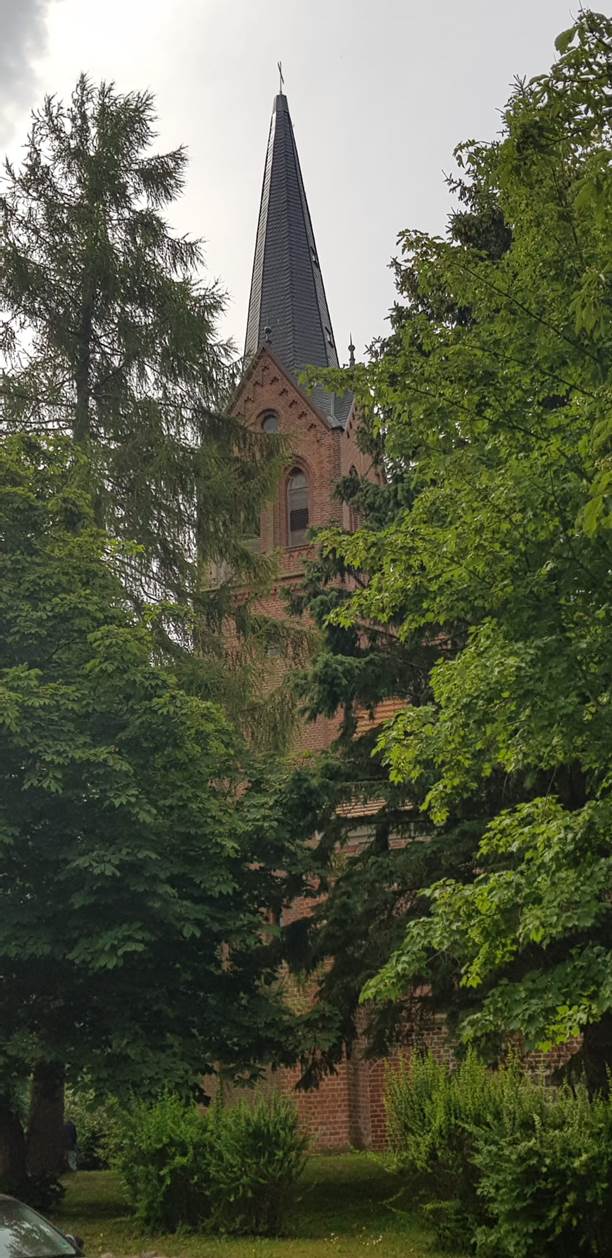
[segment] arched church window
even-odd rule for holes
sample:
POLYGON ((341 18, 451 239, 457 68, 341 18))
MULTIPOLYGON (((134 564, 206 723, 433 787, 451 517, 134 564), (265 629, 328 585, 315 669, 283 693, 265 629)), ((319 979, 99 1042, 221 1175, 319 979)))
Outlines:
POLYGON ((267 433, 278 433, 278 417, 275 411, 268 411, 263 416, 261 424, 262 430, 267 433))
POLYGON ((294 468, 290 474, 287 486, 288 540, 288 546, 304 545, 307 540, 307 534, 309 526, 308 481, 306 475, 302 469, 294 468))

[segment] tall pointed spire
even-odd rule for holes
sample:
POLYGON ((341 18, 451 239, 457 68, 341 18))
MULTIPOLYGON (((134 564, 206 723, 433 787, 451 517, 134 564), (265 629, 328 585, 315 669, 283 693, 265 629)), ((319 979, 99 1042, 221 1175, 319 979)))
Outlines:
MULTIPOLYGON (((295 377, 307 365, 338 367, 338 361, 332 328, 286 95, 282 92, 275 97, 269 135, 258 223, 246 334, 245 356, 249 358, 266 342, 284 367, 295 377)), ((336 422, 343 422, 330 395, 326 395, 331 418, 336 422)))

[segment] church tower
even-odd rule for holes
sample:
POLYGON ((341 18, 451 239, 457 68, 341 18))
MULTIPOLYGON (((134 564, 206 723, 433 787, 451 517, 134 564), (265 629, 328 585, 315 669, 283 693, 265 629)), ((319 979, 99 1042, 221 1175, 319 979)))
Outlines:
MULTIPOLYGON (((276 587, 262 599, 262 610, 283 620, 287 616, 283 587, 300 584, 305 561, 313 552, 308 529, 336 522, 351 528, 350 514, 334 495, 338 480, 354 471, 363 476, 371 475, 370 462, 357 446, 355 411, 351 394, 338 396, 320 387, 309 393, 300 385, 300 373, 308 366, 338 368, 339 362, 328 303, 286 95, 281 91, 274 100, 265 163, 255 247, 245 345, 245 370, 232 410, 250 427, 265 432, 281 432, 292 452, 273 501, 262 513, 258 546, 262 552, 276 551, 278 560, 276 587)), ((382 1067, 376 1073, 355 1054, 341 1062, 335 1075, 324 1078, 315 1092, 295 1092, 299 1068, 278 1071, 274 1084, 292 1095, 315 1148, 347 1148, 381 1143, 383 1126, 382 1067)), ((294 749, 298 755, 327 748, 338 733, 337 720, 320 718, 297 729, 294 749)), ((285 923, 309 912, 307 902, 299 902, 286 912, 285 923)))
MULTIPOLYGON (((286 616, 282 584, 299 582, 305 558, 311 553, 308 529, 335 522, 350 526, 349 511, 340 504, 333 493, 339 479, 354 470, 366 474, 366 461, 355 440, 356 419, 351 394, 339 396, 319 387, 308 394, 298 380, 306 366, 338 367, 339 363, 328 303, 286 95, 281 91, 274 100, 266 154, 255 246, 245 345, 245 372, 232 408, 252 428, 284 434, 292 454, 274 501, 262 514, 258 547, 263 552, 275 551, 279 556, 279 584, 263 605, 268 614, 286 616)), ((335 722, 321 721, 304 728, 299 743, 305 750, 326 747, 336 731, 335 722)))
MULTIPOLYGON (((268 345, 284 368, 295 378, 306 366, 339 367, 329 309, 286 96, 280 93, 275 99, 270 126, 258 223, 246 333, 245 358, 251 359, 262 345, 268 345)), ((314 400, 332 427, 345 425, 351 402, 350 395, 341 400, 330 394, 315 392, 314 400)))

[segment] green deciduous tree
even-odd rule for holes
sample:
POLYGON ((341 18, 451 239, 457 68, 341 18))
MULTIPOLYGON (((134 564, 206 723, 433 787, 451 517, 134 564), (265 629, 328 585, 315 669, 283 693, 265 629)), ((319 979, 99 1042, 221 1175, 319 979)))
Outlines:
POLYGON ((32 1069, 43 1109, 63 1078, 88 1070, 100 1087, 154 1089, 166 1081, 185 1085, 222 1061, 231 1072, 290 1050, 290 1033, 273 991, 277 957, 268 947, 261 919, 282 896, 281 852, 242 815, 239 798, 248 768, 238 735, 218 706, 186 693, 158 654, 154 609, 135 614, 122 583, 124 548, 96 525, 81 473, 82 457, 69 439, 7 438, 0 448, 0 1025, 0 1097, 12 1124, 11 1167, 17 1179, 24 1168, 13 1099, 17 1083, 32 1069))
MULTIPOLYGON (((405 590, 406 598, 383 623, 376 609, 351 615, 353 592, 368 589, 372 574, 362 554, 355 560, 345 544, 346 535, 325 533, 317 561, 309 565, 304 585, 291 601, 294 612, 307 611, 318 626, 321 646, 309 667, 296 676, 296 690, 308 717, 341 715, 340 736, 327 754, 298 768, 281 789, 281 815, 290 819, 292 833, 319 834, 318 845, 308 847, 311 860, 311 911, 285 929, 286 956, 292 971, 308 975, 316 998, 301 1019, 303 1083, 307 1087, 336 1066, 357 1035, 373 1055, 384 1054, 409 1025, 413 1034, 424 1035, 431 1024, 432 1005, 454 1015, 466 1002, 465 994, 454 991, 452 968, 441 957, 429 996, 421 986, 400 1001, 379 1002, 359 1011, 360 991, 403 936, 407 918, 420 918, 428 906, 421 890, 438 877, 469 876, 475 847, 492 804, 488 797, 455 812, 435 830, 421 808, 427 788, 412 781, 390 780, 386 767, 373 753, 380 730, 380 705, 390 700, 418 707, 429 702, 431 667, 451 645, 434 629, 405 631, 405 613, 416 605, 414 591, 405 590)), ((412 506, 419 491, 417 471, 418 443, 409 457, 393 454, 385 436, 393 414, 388 394, 375 387, 376 373, 401 350, 402 339, 439 318, 449 326, 462 326, 470 316, 441 281, 425 290, 412 259, 395 264, 401 296, 392 312, 393 335, 371 347, 369 367, 357 364, 347 377, 360 405, 359 441, 371 464, 365 476, 350 475, 337 485, 337 497, 347 503, 362 532, 372 538, 391 528, 412 506)), ((459 201, 449 220, 449 238, 457 245, 467 240, 493 262, 510 246, 511 237, 494 188, 458 177, 448 180, 459 201)), ((347 374, 331 372, 333 387, 346 388, 347 374)), ((462 641, 463 627, 455 626, 458 641, 462 641)))
MULTIPOLYGON (((609 86, 612 25, 607 18, 586 11, 558 42, 559 55, 548 75, 516 85, 503 115, 502 136, 491 144, 468 143, 457 150, 459 206, 445 240, 414 232, 402 233, 392 336, 352 378, 367 428, 381 443, 390 477, 404 483, 404 498, 386 519, 370 520, 352 537, 336 532, 323 537, 323 552, 363 580, 331 615, 338 631, 379 624, 393 630, 399 644, 392 654, 432 651, 419 693, 402 684, 397 692, 411 703, 385 730, 377 746, 394 790, 404 790, 433 826, 430 870, 422 856, 423 884, 394 901, 407 926, 405 938, 364 996, 392 1003, 429 983, 433 997, 450 1007, 464 1004, 463 1034, 486 1042, 520 1031, 529 1046, 551 1046, 583 1031, 585 1063, 593 1086, 600 1086, 612 1055, 610 859, 610 664, 612 657, 608 483, 610 473, 611 213, 609 86)), ((348 696, 355 664, 336 671, 348 696)), ((352 927, 349 911, 334 944, 342 948, 352 927)))

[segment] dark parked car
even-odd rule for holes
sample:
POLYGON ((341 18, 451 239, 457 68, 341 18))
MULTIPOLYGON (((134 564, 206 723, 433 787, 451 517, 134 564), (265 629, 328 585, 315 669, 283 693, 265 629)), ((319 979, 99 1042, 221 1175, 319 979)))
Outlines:
POLYGON ((0 1194, 0 1258, 79 1258, 83 1253, 82 1243, 76 1237, 63 1234, 33 1209, 14 1198, 0 1194))

